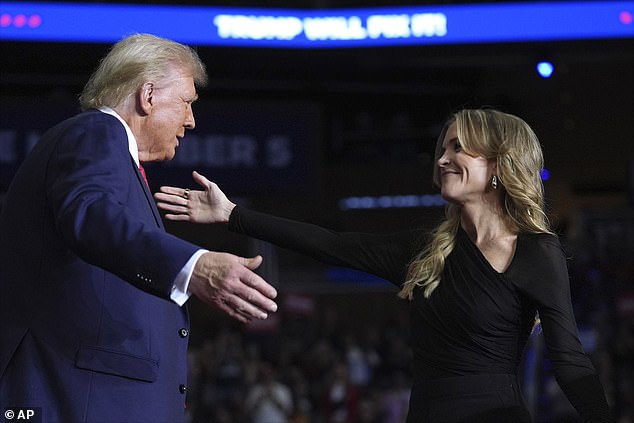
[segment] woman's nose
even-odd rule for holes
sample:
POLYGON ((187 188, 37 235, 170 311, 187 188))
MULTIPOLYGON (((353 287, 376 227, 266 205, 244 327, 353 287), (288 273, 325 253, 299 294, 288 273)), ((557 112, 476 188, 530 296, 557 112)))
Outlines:
POLYGON ((446 152, 438 158, 437 163, 440 166, 447 165, 450 161, 448 157, 446 152))

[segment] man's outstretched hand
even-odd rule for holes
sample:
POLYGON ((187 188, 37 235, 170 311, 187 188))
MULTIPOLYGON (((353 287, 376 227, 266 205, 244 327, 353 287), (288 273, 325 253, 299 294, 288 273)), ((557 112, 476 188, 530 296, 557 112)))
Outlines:
POLYGON ((266 319, 268 314, 277 310, 277 305, 273 300, 277 295, 277 291, 253 271, 262 263, 262 257, 244 258, 227 253, 207 252, 200 257, 195 265, 188 289, 205 303, 216 307, 238 320, 245 323, 255 319, 266 319))

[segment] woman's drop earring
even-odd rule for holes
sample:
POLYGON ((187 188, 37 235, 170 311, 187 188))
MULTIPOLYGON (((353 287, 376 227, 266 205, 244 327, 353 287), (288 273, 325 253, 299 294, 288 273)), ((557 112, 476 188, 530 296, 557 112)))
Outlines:
POLYGON ((495 174, 492 178, 491 184, 493 188, 493 189, 497 189, 498 184, 498 180, 496 175, 495 174))

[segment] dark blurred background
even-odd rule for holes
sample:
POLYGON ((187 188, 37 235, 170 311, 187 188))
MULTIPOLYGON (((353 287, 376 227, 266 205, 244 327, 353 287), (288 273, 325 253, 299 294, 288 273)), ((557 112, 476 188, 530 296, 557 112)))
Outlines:
MULTIPOLYGON (((598 370, 620 423, 633 422, 634 290, 634 39, 578 41, 307 50, 195 46, 208 68, 211 81, 194 107, 198 128, 185 138, 172 164, 151 166, 147 172, 154 190, 166 183, 193 187, 189 171, 197 169, 219 184, 231 199, 252 208, 323 225, 336 230, 383 232, 434 224, 442 214, 431 179, 434 144, 441 125, 450 112, 462 107, 492 106, 526 119, 542 141, 549 176, 545 183, 549 213, 571 259, 570 268, 573 301, 582 339, 598 370), (534 66, 539 59, 551 59, 556 70, 548 80, 539 76, 534 66)), ((280 311, 264 323, 243 327, 191 299, 192 334, 191 339, 192 372, 187 416, 194 422, 259 421, 249 413, 249 394, 263 370, 290 389, 293 406, 286 419, 295 422, 401 422, 409 384, 408 307, 390 284, 367 275, 326 266, 288 251, 226 231, 225 227, 201 227, 167 222, 168 230, 207 248, 245 255, 263 254, 265 261, 259 272, 280 290, 280 311)), ((0 157, 13 159, 0 161, 0 199, 4 194, 21 158, 43 130, 77 111, 77 96, 109 44, 1 42, 0 58, 0 157)), ((525 392, 536 422, 578 421, 552 378, 539 334, 532 336, 523 366, 525 392)), ((412 4, 400 1, 356 0, 242 1, 229 2, 182 2, 156 1, 151 4, 181 4, 274 7, 311 10, 412 4)), ((416 4, 463 4, 465 2, 420 1, 416 4)))

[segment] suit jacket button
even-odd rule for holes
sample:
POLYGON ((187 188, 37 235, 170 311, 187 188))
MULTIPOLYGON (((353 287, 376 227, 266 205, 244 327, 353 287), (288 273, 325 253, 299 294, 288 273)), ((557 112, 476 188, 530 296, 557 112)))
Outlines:
POLYGON ((184 384, 180 384, 179 387, 179 391, 181 394, 185 394, 185 393, 187 389, 187 388, 184 384))
POLYGON ((188 336, 188 330, 185 328, 181 328, 179 331, 179 336, 182 338, 184 338, 188 336))

